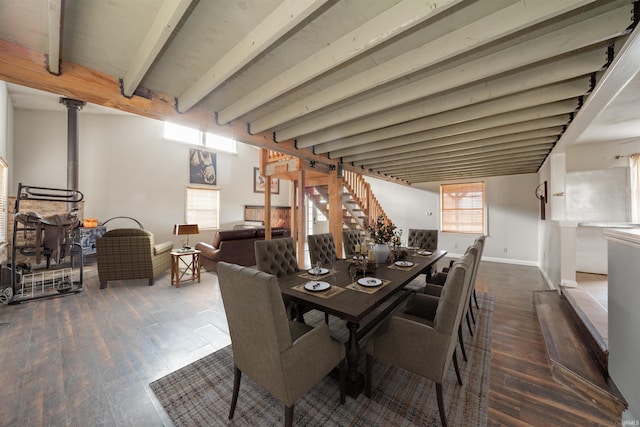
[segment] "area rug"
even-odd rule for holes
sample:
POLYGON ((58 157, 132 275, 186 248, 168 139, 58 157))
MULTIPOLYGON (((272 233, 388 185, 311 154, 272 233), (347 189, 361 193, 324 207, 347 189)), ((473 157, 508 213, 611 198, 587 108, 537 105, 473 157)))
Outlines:
MULTIPOLYGON (((220 425, 247 426, 282 425, 284 421, 284 406, 244 374, 233 421, 228 419, 233 383, 233 356, 231 346, 227 346, 151 383, 151 388, 176 426, 207 426, 220 425)), ((439 426, 440 422, 434 382, 380 361, 375 361, 373 377, 373 391, 371 400, 362 394, 355 399, 348 396, 345 404, 340 406, 337 380, 329 376, 295 403, 294 426, 439 426)), ((463 330, 468 361, 464 362, 458 354, 463 386, 458 386, 453 365, 443 386, 448 425, 483 426, 487 424, 488 388, 489 383, 491 336, 494 298, 492 294, 478 293, 479 310, 474 307, 476 322, 474 336, 470 336, 465 324, 463 330)), ((330 324, 331 330, 340 335, 344 329, 342 321, 332 318, 330 324)))

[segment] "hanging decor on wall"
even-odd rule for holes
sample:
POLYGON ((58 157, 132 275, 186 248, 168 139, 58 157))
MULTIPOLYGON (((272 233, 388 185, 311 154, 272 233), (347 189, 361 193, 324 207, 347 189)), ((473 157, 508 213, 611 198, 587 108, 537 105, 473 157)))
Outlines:
POLYGON ((190 184, 201 184, 216 185, 217 181, 216 166, 216 153, 198 149, 190 148, 190 184))
POLYGON ((536 196, 540 201, 541 216, 541 220, 545 220, 545 205, 547 202, 547 181, 544 181, 542 184, 538 185, 535 192, 536 196))
MULTIPOLYGON (((259 168, 254 167, 254 180, 253 191, 256 193, 265 193, 265 178, 260 173, 259 168)), ((275 178, 271 178, 271 182, 270 191, 273 194, 279 194, 279 179, 275 178)))

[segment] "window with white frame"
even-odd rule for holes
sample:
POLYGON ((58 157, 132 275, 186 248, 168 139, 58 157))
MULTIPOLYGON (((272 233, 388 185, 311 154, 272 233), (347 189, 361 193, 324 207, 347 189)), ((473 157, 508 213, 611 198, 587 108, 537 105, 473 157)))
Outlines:
POLYGON ((236 142, 234 139, 222 136, 209 132, 205 132, 185 126, 175 124, 168 122, 164 122, 164 138, 167 139, 191 145, 203 146, 209 148, 219 151, 224 151, 232 153, 236 153, 236 142))
POLYGON ((216 188, 211 188, 192 186, 187 186, 186 191, 186 217, 185 219, 187 224, 197 224, 200 230, 219 229, 219 198, 220 190, 216 188))
POLYGON ((447 184, 441 184, 441 230, 445 232, 479 234, 486 234, 485 213, 485 187, 484 182, 468 182, 470 183, 447 184))

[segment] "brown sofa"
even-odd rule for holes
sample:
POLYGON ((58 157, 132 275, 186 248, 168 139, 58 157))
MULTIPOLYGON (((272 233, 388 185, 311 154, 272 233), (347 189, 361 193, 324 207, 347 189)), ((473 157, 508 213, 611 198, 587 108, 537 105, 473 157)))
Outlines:
MULTIPOLYGON (((250 229, 225 230, 217 232, 211 245, 203 242, 198 242, 194 248, 202 252, 200 257, 201 265, 208 271, 217 271, 217 263, 221 261, 246 266, 254 266, 256 263, 254 244, 255 240, 264 240, 266 231, 262 228, 250 229)), ((290 230, 283 228, 272 228, 272 238, 290 237, 290 230)))

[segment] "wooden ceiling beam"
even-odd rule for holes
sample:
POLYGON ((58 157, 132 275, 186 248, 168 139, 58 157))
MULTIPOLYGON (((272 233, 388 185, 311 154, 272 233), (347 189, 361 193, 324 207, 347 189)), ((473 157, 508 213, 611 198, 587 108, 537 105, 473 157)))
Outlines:
POLYGON ((586 50, 550 63, 544 63, 535 65, 508 75, 490 79, 447 94, 433 96, 409 105, 389 110, 347 123, 338 125, 306 135, 296 137, 297 146, 301 148, 327 143, 370 131, 395 125, 463 107, 502 97, 525 92, 529 90, 536 89, 559 82, 582 78, 586 81, 590 81, 590 74, 599 70, 606 64, 607 54, 605 46, 586 50))
MULTIPOLYGON (((356 57, 390 39, 412 28, 463 0, 432 0, 428 2, 418 2, 414 0, 403 0, 392 7, 307 58, 249 93, 225 108, 218 112, 218 121, 223 124, 229 122, 324 73, 356 57)), ((251 129, 252 133, 261 131, 251 129)))
MULTIPOLYGON (((372 153, 381 149, 390 154, 393 148, 411 146, 418 143, 465 134, 478 132, 520 123, 566 114, 576 111, 579 105, 577 100, 569 100, 556 102, 504 113, 451 125, 409 134, 359 145, 329 153, 329 158, 343 158, 348 161, 357 155, 364 153, 372 153)), ((548 127, 544 121, 541 127, 548 127)))
MULTIPOLYGON (((214 112, 197 105, 185 113, 178 113, 175 107, 175 99, 167 94, 153 92, 150 99, 137 96, 126 98, 121 93, 118 79, 91 69, 69 62, 63 63, 64 73, 58 76, 49 73, 44 65, 46 54, 0 39, 0 80, 75 99, 162 121, 167 121, 232 138, 247 144, 276 151, 317 163, 337 166, 339 160, 330 159, 326 156, 314 154, 311 149, 297 149, 293 141, 274 142, 272 133, 248 134, 246 123, 236 120, 227 125, 217 125, 214 112)), ((343 169, 403 185, 410 185, 406 181, 365 170, 361 168, 345 164, 343 169)))
POLYGON ((48 51, 47 68, 50 73, 56 75, 60 74, 60 55, 63 23, 62 20, 63 13, 62 8, 62 0, 48 0, 48 31, 49 40, 48 51))
POLYGON ((452 68, 439 71, 424 78, 405 85, 397 89, 386 91, 340 108, 333 108, 331 112, 313 117, 303 122, 281 130, 276 130, 276 140, 295 138, 323 129, 416 101, 422 98, 486 79, 562 55, 614 38, 623 34, 629 21, 629 7, 626 5, 543 34, 537 37, 496 51, 452 68))
MULTIPOLYGON (((537 111, 545 105, 544 109, 558 111, 550 115, 577 110, 579 106, 577 98, 587 93, 591 87, 590 78, 585 77, 578 79, 527 91, 449 111, 404 123, 353 136, 337 141, 316 145, 313 150, 319 154, 330 152, 329 157, 339 157, 339 154, 333 151, 357 146, 376 141, 395 139, 399 136, 413 134, 447 126, 460 125, 464 123, 480 123, 480 119, 488 119, 499 115, 517 111, 537 111), (568 109, 555 109, 549 106, 559 106, 558 102, 565 102, 568 109)), ((298 148, 307 148, 298 142, 298 148)))
POLYGON ((277 111, 250 123, 251 130, 256 132, 272 129, 282 124, 366 91, 434 65, 514 33, 524 28, 592 2, 592 0, 574 0, 562 2, 555 0, 539 0, 535 2, 518 2, 487 16, 478 17, 468 25, 449 32, 393 59, 349 78, 322 91, 282 108, 277 111))
MULTIPOLYGON (((212 92, 259 55, 269 48, 329 0, 286 0, 281 4, 237 44, 232 48, 190 87, 178 98, 178 111, 185 112, 207 95, 212 92)), ((223 122, 228 123, 230 119, 223 122)))
POLYGON ((184 15, 187 11, 193 0, 166 0, 163 3, 136 54, 122 81, 122 93, 127 97, 131 97, 146 74, 184 15))
MULTIPOLYGON (((445 143, 469 141, 473 141, 479 139, 485 139, 499 136, 513 134, 551 127, 557 127, 565 125, 569 122, 570 117, 567 113, 566 115, 557 116, 501 126, 463 134, 451 137, 443 138, 445 143)), ((352 162, 357 165, 372 161, 372 159, 381 159, 396 154, 418 153, 424 150, 432 147, 431 141, 423 140, 423 141, 407 145, 357 154, 343 157, 343 162, 352 162)))

